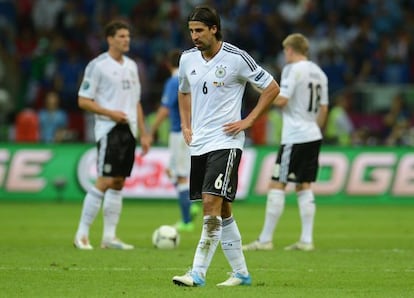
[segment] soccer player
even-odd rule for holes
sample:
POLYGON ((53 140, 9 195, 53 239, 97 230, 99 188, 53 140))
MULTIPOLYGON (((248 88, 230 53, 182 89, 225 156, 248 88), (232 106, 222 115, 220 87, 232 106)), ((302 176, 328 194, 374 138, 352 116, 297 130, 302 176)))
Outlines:
POLYGON ((182 130, 186 143, 190 146, 191 158, 190 185, 190 199, 195 200, 202 200, 204 216, 201 235, 195 253, 191 269, 185 275, 173 277, 173 284, 191 287, 205 285, 206 274, 219 242, 232 269, 231 276, 217 286, 251 285, 251 280, 242 249, 240 232, 232 213, 232 203, 235 199, 238 180, 238 170, 245 138, 244 130, 252 126, 259 116, 267 110, 279 92, 279 86, 270 74, 258 65, 250 55, 233 45, 222 40, 220 18, 214 9, 207 6, 198 6, 188 16, 188 28, 195 47, 182 53, 179 66, 179 102, 182 130), (241 120, 241 108, 243 95, 247 81, 263 90, 256 105, 245 118, 241 120))
POLYGON ((84 200, 79 224, 74 241, 74 247, 83 250, 89 250, 94 249, 89 241, 89 233, 90 227, 102 205, 103 211, 103 234, 101 248, 128 250, 135 246, 123 242, 117 238, 116 231, 122 208, 122 190, 126 179, 130 174, 134 163, 137 131, 139 131, 142 154, 146 154, 150 147, 151 139, 145 130, 143 110, 140 102, 141 90, 137 64, 131 59, 124 55, 129 49, 130 43, 130 30, 128 24, 121 21, 115 20, 106 25, 105 34, 108 45, 108 51, 95 58, 87 65, 79 92, 78 103, 80 108, 95 114, 95 137, 97 144, 97 167, 98 177, 94 186, 87 193, 84 200))
POLYGON ((271 250, 273 246, 273 232, 284 209, 285 201, 285 189, 288 182, 295 183, 300 216, 302 225, 300 240, 292 245, 285 247, 286 250, 295 250, 310 251, 314 249, 313 236, 313 227, 316 208, 314 194, 311 188, 311 183, 315 181, 319 165, 318 161, 322 139, 321 127, 325 125, 328 112, 328 81, 327 77, 320 67, 308 59, 309 42, 302 34, 295 33, 288 36, 283 40, 284 53, 287 64, 283 69, 280 85, 280 93, 273 103, 282 110, 283 123, 281 145, 277 157, 267 196, 267 200, 264 224, 260 236, 256 241, 243 246, 243 250, 271 250))
POLYGON ((171 127, 169 138, 170 159, 168 169, 168 175, 178 190, 178 198, 181 214, 181 220, 176 225, 177 230, 181 232, 186 232, 193 231, 194 227, 193 218, 198 212, 199 207, 195 204, 192 204, 189 195, 190 154, 189 149, 184 140, 181 130, 181 124, 178 101, 178 68, 181 51, 175 48, 168 53, 167 65, 171 73, 171 75, 165 83, 161 101, 161 106, 158 108, 155 120, 152 126, 151 133, 154 136, 162 122, 169 116, 171 127))

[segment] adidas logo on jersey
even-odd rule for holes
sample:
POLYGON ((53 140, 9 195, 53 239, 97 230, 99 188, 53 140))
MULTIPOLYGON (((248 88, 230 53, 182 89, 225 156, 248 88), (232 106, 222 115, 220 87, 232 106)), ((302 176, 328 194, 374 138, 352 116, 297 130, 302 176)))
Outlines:
POLYGON ((190 75, 196 75, 196 73, 195 69, 191 71, 193 72, 190 73, 190 75))

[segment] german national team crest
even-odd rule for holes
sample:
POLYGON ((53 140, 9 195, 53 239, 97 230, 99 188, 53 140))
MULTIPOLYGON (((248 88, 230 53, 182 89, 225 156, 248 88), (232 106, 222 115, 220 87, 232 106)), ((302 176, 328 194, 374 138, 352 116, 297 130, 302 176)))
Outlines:
POLYGON ((81 85, 81 87, 84 91, 85 90, 89 89, 90 85, 90 83, 86 80, 84 80, 81 85))
POLYGON ((221 65, 219 66, 217 66, 215 73, 215 74, 217 78, 221 78, 225 77, 226 73, 226 67, 221 65))

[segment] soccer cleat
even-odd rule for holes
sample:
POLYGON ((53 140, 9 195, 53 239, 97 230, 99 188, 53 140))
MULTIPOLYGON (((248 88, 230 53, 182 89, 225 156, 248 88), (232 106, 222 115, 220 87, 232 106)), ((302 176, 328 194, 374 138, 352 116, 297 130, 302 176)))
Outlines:
POLYGON ((194 229, 194 224, 192 222, 186 223, 179 221, 181 222, 179 222, 175 224, 175 228, 180 232, 192 232, 194 229))
POLYGON ((288 251, 297 250, 306 251, 310 251, 314 250, 314 245, 311 243, 297 242, 293 244, 285 247, 284 250, 288 251))
POLYGON ((111 241, 103 241, 101 244, 101 248, 106 249, 111 249, 126 250, 130 250, 134 249, 134 246, 130 244, 125 243, 120 240, 116 238, 117 239, 115 239, 111 241))
POLYGON ((75 238, 74 242, 73 243, 74 247, 80 250, 92 250, 93 248, 93 247, 89 242, 88 238, 84 237, 80 238, 75 238))
POLYGON ((172 280, 174 284, 175 284, 179 286, 192 287, 197 287, 204 286, 205 282, 204 278, 197 273, 190 271, 188 271, 185 275, 179 276, 174 276, 172 280))
POLYGON ((221 283, 217 284, 217 286, 224 286, 222 287, 231 286, 235 286, 244 285, 248 286, 252 283, 250 274, 246 275, 243 275, 239 273, 230 273, 230 278, 229 278, 225 281, 221 283))
POLYGON ((265 250, 272 250, 273 248, 273 244, 271 241, 267 242, 259 242, 259 240, 257 240, 245 245, 244 246, 243 244, 242 249, 246 251, 265 250))

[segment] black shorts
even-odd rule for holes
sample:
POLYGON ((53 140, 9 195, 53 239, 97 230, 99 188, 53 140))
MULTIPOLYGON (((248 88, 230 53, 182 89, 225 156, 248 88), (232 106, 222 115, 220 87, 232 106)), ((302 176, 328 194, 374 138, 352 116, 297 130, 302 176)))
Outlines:
POLYGON ((272 179, 273 180, 285 183, 289 182, 300 183, 314 182, 317 176, 319 165, 319 156, 322 140, 298 144, 285 144, 280 147, 273 172, 272 179))
POLYGON ((128 124, 118 124, 113 127, 107 135, 98 141, 97 146, 98 151, 97 166, 98 176, 115 177, 120 177, 118 176, 126 177, 130 176, 134 162, 135 154, 136 140, 131 131, 128 124))
POLYGON ((242 151, 239 149, 224 149, 220 150, 214 151, 198 156, 191 156, 190 190, 190 200, 198 200, 202 199, 202 194, 206 193, 222 197, 228 201, 233 201, 237 192, 238 178, 238 172, 242 151))

